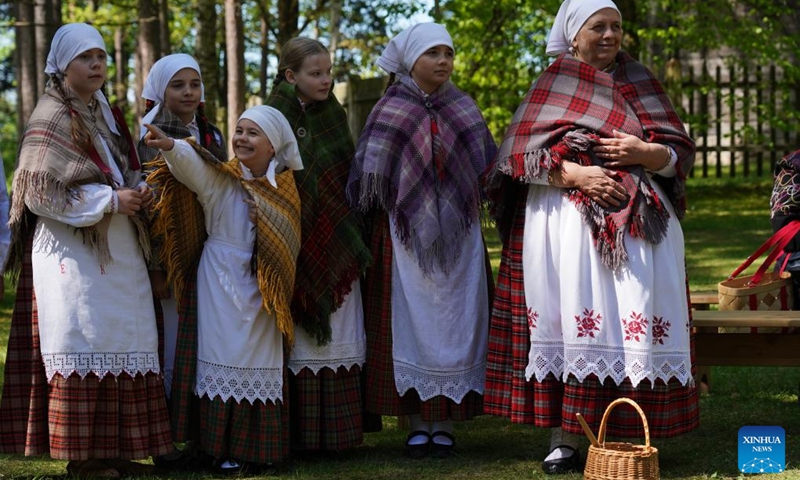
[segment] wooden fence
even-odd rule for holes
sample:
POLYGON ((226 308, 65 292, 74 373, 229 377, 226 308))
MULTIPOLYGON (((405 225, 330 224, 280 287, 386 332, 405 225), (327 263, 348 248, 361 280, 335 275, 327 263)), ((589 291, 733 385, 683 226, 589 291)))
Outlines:
POLYGON ((786 154, 800 147, 800 84, 786 80, 779 68, 772 66, 749 67, 738 65, 731 67, 719 64, 714 66, 695 69, 689 68, 681 83, 680 91, 666 87, 675 102, 683 107, 682 117, 688 126, 689 132, 697 144, 697 156, 691 176, 713 177, 740 176, 770 176, 775 163, 786 154))
POLYGON ((349 128, 356 143, 360 134, 373 107, 381 97, 386 87, 388 77, 383 77, 362 79, 358 77, 351 77, 348 82, 338 83, 334 86, 334 93, 347 112, 349 128))

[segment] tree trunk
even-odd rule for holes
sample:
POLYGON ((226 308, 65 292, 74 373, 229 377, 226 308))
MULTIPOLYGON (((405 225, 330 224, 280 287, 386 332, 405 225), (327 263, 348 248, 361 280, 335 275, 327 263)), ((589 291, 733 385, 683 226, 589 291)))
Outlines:
MULTIPOLYGON (((140 99, 144 80, 147 76, 152 66, 159 57, 160 49, 160 31, 158 17, 158 5, 157 0, 138 0, 138 18, 139 28, 137 42, 137 54, 139 62, 136 73, 137 77, 135 97, 140 99)), ((141 118, 143 111, 143 106, 140 100, 136 105, 136 114, 137 118, 141 118)))
POLYGON ((202 73, 202 77, 205 88, 205 112, 208 119, 213 123, 219 123, 216 114, 218 105, 219 73, 219 56, 216 44, 217 17, 215 0, 197 0, 197 15, 196 58, 202 73))
POLYGON ((118 107, 124 112, 127 108, 127 54, 125 50, 125 26, 119 26, 115 28, 114 43, 114 50, 116 72, 114 84, 115 96, 116 97, 115 104, 118 107))
POLYGON ((434 0, 434 3, 433 8, 431 13, 431 17, 432 17, 434 22, 439 23, 441 22, 442 16, 442 11, 440 3, 440 0, 434 0))
POLYGON ((159 12, 160 50, 160 54, 159 58, 171 54, 171 44, 169 22, 169 9, 168 0, 158 0, 159 12))
MULTIPOLYGON (((228 80, 227 85, 228 89, 227 100, 227 136, 228 140, 232 139, 239 115, 244 111, 245 105, 244 46, 242 12, 242 5, 241 0, 225 0, 225 24, 226 52, 228 80)), ((232 157, 232 150, 229 146, 229 153, 232 157)))
POLYGON ((269 0, 259 0, 260 10, 260 29, 261 37, 259 41, 260 55, 260 62, 261 66, 259 79, 260 83, 260 96, 265 104, 270 87, 268 70, 269 64, 269 35, 270 27, 269 0))
POLYGON ((15 31, 16 37, 16 49, 18 69, 17 87, 18 97, 18 138, 20 138, 37 101, 38 97, 42 92, 37 89, 38 75, 36 69, 36 49, 34 19, 34 8, 32 0, 21 0, 16 2, 17 23, 15 31))
POLYGON ((341 35, 342 0, 332 0, 330 7, 330 41, 329 48, 331 63, 335 68, 336 52, 339 46, 341 35))
POLYGON ((278 0, 278 29, 276 41, 279 49, 289 40, 298 35, 299 21, 299 0, 278 0))
POLYGON ((54 11, 52 5, 52 0, 39 0, 34 3, 35 35, 35 52, 36 71, 37 75, 35 87, 37 92, 43 92, 47 81, 47 76, 44 71, 51 41, 55 32, 55 24, 54 11))
POLYGON ((57 30, 62 24, 62 0, 49 0, 49 7, 51 10, 50 15, 53 20, 53 24, 50 31, 50 38, 52 38, 57 30))
POLYGON ((624 33, 623 44, 623 49, 633 57, 639 60, 641 47, 637 29, 640 25, 638 21, 637 8, 635 0, 617 0, 616 3, 620 11, 622 19, 624 33))
POLYGON ((135 99, 137 99, 134 103, 134 115, 137 120, 142 118, 144 115, 144 101, 140 100, 144 82, 142 72, 142 56, 140 51, 136 49, 133 54, 134 58, 134 85, 135 99))

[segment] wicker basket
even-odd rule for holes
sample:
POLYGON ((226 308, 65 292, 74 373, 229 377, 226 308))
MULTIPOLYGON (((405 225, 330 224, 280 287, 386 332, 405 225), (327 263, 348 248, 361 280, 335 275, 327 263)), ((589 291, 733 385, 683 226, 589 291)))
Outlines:
POLYGON ((597 440, 590 436, 592 444, 589 448, 584 474, 584 478, 588 480, 655 480, 660 478, 658 459, 658 450, 650 445, 649 427, 644 413, 635 401, 626 398, 620 398, 610 404, 603 415, 597 440), (645 445, 634 445, 630 443, 612 442, 605 442, 606 425, 612 409, 623 403, 627 403, 634 407, 642 419, 645 435, 645 445))
MULTIPOLYGON (((791 306, 792 290, 791 274, 784 270, 790 255, 784 255, 783 263, 775 263, 779 268, 775 271, 768 271, 769 267, 777 260, 788 242, 792 240, 800 229, 800 222, 789 223, 773 235, 766 241, 737 268, 729 277, 718 284, 719 302, 719 310, 753 310, 766 311, 789 310, 791 306), (765 253, 766 258, 753 275, 738 276, 765 253)), ((722 327, 722 331, 730 333, 762 332, 789 333, 779 328, 722 327)))

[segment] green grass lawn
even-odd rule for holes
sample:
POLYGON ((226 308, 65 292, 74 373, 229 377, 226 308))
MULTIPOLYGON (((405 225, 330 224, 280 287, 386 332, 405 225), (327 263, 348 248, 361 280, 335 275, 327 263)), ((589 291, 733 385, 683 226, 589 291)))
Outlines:
MULTIPOLYGON (((401 456, 401 446, 407 432, 397 426, 396 418, 384 417, 384 431, 367 435, 363 446, 336 456, 292 458, 279 472, 280 477, 295 479, 431 480, 436 479, 546 479, 538 466, 547 453, 549 432, 527 426, 513 425, 504 418, 486 417, 456 425, 459 455, 453 459, 410 461, 401 456)), ((657 439, 652 442, 659 450, 662 479, 682 479, 739 478, 737 467, 737 431, 743 425, 780 425, 786 429, 787 472, 764 478, 779 480, 800 478, 800 407, 798 400, 800 368, 718 367, 713 369, 712 392, 701 399, 701 428, 677 439, 657 439)), ((770 184, 768 180, 737 180, 691 180, 688 187, 690 209, 684 222, 688 270, 692 290, 715 290, 717 282, 729 275, 770 233, 768 207, 770 184)), ((0 480, 12 478, 63 478, 65 463, 48 459, 0 455, 0 480)), ((0 363, 4 363, 13 288, 8 287, 0 315, 0 363)), ((500 247, 494 235, 487 238, 495 269, 499 263, 500 247)), ((170 474, 160 478, 197 479, 214 478, 207 474, 170 474)), ((579 479, 580 474, 549 478, 579 479)))

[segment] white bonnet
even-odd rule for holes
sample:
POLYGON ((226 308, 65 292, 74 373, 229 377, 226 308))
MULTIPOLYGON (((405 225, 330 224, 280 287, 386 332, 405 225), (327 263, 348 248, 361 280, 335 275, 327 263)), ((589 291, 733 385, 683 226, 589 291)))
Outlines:
POLYGON ((247 118, 257 124, 269 139, 275 151, 275 160, 280 167, 296 170, 302 170, 303 166, 295 136, 285 116, 278 110, 272 107, 263 105, 258 105, 249 108, 242 113, 237 122, 247 118))
POLYGON ((607 8, 612 8, 621 14, 615 3, 611 0, 565 0, 561 5, 555 19, 549 38, 546 49, 546 54, 554 56, 568 51, 572 44, 572 42, 583 25, 590 17, 600 10, 607 8))
POLYGON ((429 49, 441 45, 446 45, 455 51, 451 37, 443 25, 432 23, 420 23, 407 28, 390 40, 376 64, 388 73, 394 73, 398 75, 408 75, 419 57, 429 49))

